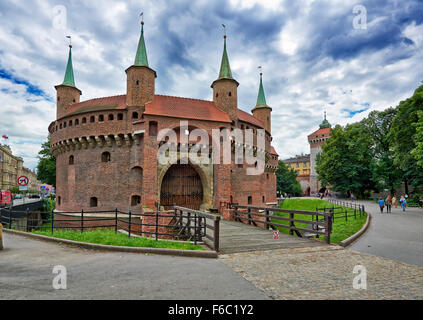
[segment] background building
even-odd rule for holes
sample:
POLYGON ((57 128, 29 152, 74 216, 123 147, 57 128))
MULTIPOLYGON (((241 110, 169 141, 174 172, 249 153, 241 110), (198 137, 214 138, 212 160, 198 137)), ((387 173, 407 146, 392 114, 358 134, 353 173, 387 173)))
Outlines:
POLYGON ((289 169, 296 171, 297 175, 297 181, 299 182, 304 195, 310 195, 310 153, 305 155, 297 155, 296 157, 284 160, 283 161, 289 169))
POLYGON ((10 147, 6 145, 0 145, 0 190, 9 190, 14 187, 17 187, 17 178, 22 175, 23 165, 23 158, 14 156, 10 147))
POLYGON ((330 136, 331 124, 327 121, 326 117, 326 113, 325 111, 324 120, 320 125, 318 130, 312 133, 308 136, 308 140, 310 145, 310 189, 311 195, 321 191, 321 186, 316 169, 316 158, 318 154, 322 152, 322 146, 330 136))
POLYGON ((28 190, 38 190, 39 181, 38 183, 36 173, 29 169, 23 166, 23 159, 20 157, 14 156, 10 147, 6 145, 0 144, 0 190, 8 190, 18 187, 17 180, 20 176, 25 176, 29 178, 28 190))

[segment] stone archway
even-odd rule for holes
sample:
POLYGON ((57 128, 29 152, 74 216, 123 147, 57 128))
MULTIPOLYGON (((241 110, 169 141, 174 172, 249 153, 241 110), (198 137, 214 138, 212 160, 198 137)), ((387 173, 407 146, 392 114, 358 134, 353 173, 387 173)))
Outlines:
POLYGON ((159 165, 158 172, 158 197, 160 205, 163 205, 167 210, 175 203, 182 206, 189 207, 193 209, 208 210, 213 207, 213 166, 210 164, 201 164, 197 165, 189 161, 189 164, 179 164, 178 160, 177 162, 163 166, 159 165), (192 197, 202 197, 201 202, 193 201, 192 206, 190 206, 190 199, 185 197, 192 193, 193 193, 192 197), (176 186, 173 191, 168 189, 172 187, 172 180, 178 179, 179 176, 181 187, 176 186), (178 196, 181 201, 177 202, 178 196), (162 198, 163 195, 166 199, 162 198))
POLYGON ((173 204, 180 206, 197 210, 200 209, 203 202, 203 191, 202 182, 200 176, 192 166, 188 164, 173 164, 167 171, 164 176, 162 181, 160 193, 160 203, 164 208, 166 210, 172 208, 173 204))

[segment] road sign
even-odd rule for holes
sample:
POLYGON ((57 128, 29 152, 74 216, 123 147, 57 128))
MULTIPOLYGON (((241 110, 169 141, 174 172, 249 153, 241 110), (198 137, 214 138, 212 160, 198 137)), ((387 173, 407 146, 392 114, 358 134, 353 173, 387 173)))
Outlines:
POLYGON ((19 180, 17 181, 19 186, 27 186, 29 182, 29 179, 25 176, 21 176, 17 179, 19 180))
POLYGON ((44 191, 46 188, 46 186, 40 186, 40 191, 44 191))
POLYGON ((280 231, 276 230, 274 231, 273 232, 273 239, 275 240, 279 239, 279 232, 280 231))
POLYGON ((19 191, 27 191, 28 190, 28 186, 19 186, 19 191))

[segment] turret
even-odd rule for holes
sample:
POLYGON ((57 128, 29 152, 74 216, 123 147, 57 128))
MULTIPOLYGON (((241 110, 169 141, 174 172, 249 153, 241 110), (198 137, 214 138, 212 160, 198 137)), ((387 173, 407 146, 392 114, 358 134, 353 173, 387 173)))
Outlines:
POLYGON ((237 88, 239 84, 232 76, 227 53, 226 48, 226 35, 224 35, 224 49, 221 64, 220 71, 218 79, 213 82, 211 86, 213 89, 213 100, 216 106, 221 110, 227 113, 232 121, 237 121, 237 111, 238 107, 237 100, 237 88))
POLYGON ((146 48, 144 40, 144 21, 141 21, 141 33, 134 64, 127 69, 126 68, 127 80, 127 96, 126 100, 128 108, 140 108, 142 113, 145 109, 145 104, 149 102, 153 101, 155 92, 155 79, 157 76, 155 71, 149 67, 148 62, 146 48))
POLYGON ((69 48, 69 54, 67 66, 64 80, 62 84, 55 86, 57 94, 57 108, 56 118, 58 119, 62 117, 66 114, 68 110, 71 105, 80 102, 80 97, 82 93, 75 85, 73 69, 72 62, 72 46, 70 43, 69 48))
POLYGON ((264 125, 266 130, 270 135, 271 131, 271 114, 272 108, 267 105, 266 102, 263 85, 262 80, 262 73, 260 73, 260 82, 259 89, 256 106, 253 108, 252 112, 254 117, 261 121, 264 125))

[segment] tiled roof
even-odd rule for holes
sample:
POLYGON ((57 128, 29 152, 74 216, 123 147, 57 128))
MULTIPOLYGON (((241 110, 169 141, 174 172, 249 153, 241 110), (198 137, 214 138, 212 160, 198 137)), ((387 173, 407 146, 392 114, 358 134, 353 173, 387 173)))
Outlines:
POLYGON ((255 118, 255 117, 248 113, 239 109, 237 111, 238 118, 239 120, 253 124, 261 128, 264 128, 264 126, 261 121, 255 118))
MULTIPOLYGON (((145 107, 145 114, 150 115, 163 116, 179 118, 204 120, 231 123, 229 115, 216 107, 213 101, 209 101, 196 99, 159 95, 155 95, 153 102, 147 103, 145 107)), ((71 105, 66 115, 67 116, 93 111, 106 110, 122 110, 126 109, 126 95, 119 95, 115 96, 92 99, 71 105)), ((252 124, 264 129, 263 123, 248 113, 238 109, 238 120, 252 124)))
POLYGON ((328 128, 324 128, 318 129, 318 130, 314 132, 309 135, 308 136, 309 139, 314 138, 313 136, 321 134, 325 134, 330 133, 331 129, 329 126, 328 128))
POLYGON ((119 95, 115 96, 108 97, 98 98, 85 101, 75 104, 71 105, 66 115, 66 116, 76 114, 88 112, 93 111, 103 110, 118 109, 126 109, 126 95, 119 95))
POLYGON ((150 115, 165 116, 179 118, 194 119, 224 122, 232 122, 227 114, 216 107, 212 101, 169 96, 159 95, 155 95, 154 101, 145 105, 145 114, 150 115))
POLYGON ((274 155, 278 155, 274 147, 272 145, 270 148, 270 153, 274 155))

